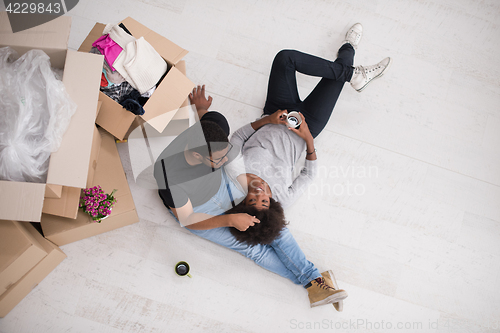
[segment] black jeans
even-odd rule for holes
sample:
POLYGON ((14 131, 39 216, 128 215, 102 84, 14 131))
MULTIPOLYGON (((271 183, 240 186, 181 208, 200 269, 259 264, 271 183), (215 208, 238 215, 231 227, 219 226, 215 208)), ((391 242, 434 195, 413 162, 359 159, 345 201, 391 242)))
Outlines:
POLYGON ((327 124, 345 82, 350 81, 353 74, 353 66, 354 50, 350 44, 345 44, 338 50, 338 57, 334 62, 294 50, 282 50, 276 55, 271 68, 266 102, 264 108, 264 114, 271 114, 278 110, 298 111, 303 114, 313 137, 317 136, 327 124), (305 74, 322 78, 305 100, 301 102, 298 92, 296 78, 296 71, 305 74))

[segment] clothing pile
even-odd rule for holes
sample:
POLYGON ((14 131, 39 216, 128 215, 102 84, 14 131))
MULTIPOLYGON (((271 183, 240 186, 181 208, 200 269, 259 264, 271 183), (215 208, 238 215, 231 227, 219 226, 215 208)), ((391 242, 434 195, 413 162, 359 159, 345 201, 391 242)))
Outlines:
POLYGON ((142 36, 137 40, 123 24, 116 25, 112 24, 108 24, 103 31, 102 36, 93 43, 90 53, 100 54, 104 55, 104 63, 100 90, 128 110, 135 114, 140 115, 144 114, 143 106, 147 101, 166 74, 168 69, 168 65, 165 61, 151 45, 142 36))

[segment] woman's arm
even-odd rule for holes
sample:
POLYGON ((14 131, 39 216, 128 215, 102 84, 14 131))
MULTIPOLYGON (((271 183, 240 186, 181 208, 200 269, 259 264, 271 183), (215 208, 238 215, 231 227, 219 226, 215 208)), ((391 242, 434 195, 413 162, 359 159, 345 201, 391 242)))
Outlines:
POLYGON ((252 128, 256 131, 257 130, 264 125, 272 123, 273 124, 281 124, 285 125, 287 124, 286 117, 287 111, 285 110, 278 110, 272 114, 268 115, 257 120, 251 123, 252 128))
POLYGON ((306 158, 305 164, 297 178, 293 181, 292 185, 288 187, 287 192, 282 194, 280 197, 280 202, 284 208, 289 206, 296 202, 297 199, 306 191, 308 187, 312 182, 317 172, 317 160, 307 160, 306 158))
POLYGON ((300 113, 303 120, 299 129, 288 128, 306 141, 306 158, 305 165, 298 176, 287 190, 287 192, 281 202, 283 206, 291 205, 303 194, 316 175, 317 165, 317 159, 316 150, 314 146, 314 140, 303 115, 300 113))
POLYGON ((311 134, 307 124, 305 120, 305 118, 302 113, 298 113, 300 114, 302 118, 302 122, 299 129, 292 128, 288 128, 295 133, 304 140, 305 140, 306 144, 306 160, 308 160, 312 161, 317 159, 316 152, 316 150, 314 146, 314 139, 311 134))
POLYGON ((274 113, 261 118, 253 122, 242 127, 232 134, 231 140, 230 140, 233 146, 238 146, 240 150, 246 141, 255 133, 258 129, 267 124, 286 124, 286 119, 283 115, 288 112, 285 110, 279 110, 274 113))

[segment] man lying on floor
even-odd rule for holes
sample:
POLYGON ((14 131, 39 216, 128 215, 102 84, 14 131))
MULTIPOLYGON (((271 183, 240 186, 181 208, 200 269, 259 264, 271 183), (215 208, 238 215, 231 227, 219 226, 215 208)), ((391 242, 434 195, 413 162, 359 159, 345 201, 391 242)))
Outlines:
MULTIPOLYGON (((311 307, 326 304, 334 303, 337 309, 342 310, 342 300, 347 297, 347 293, 337 287, 331 270, 321 273, 306 257, 287 228, 282 229, 279 236, 269 244, 250 244, 238 241, 231 231, 232 228, 243 232, 261 222, 254 216, 245 213, 223 214, 231 208, 233 203, 239 207, 246 195, 241 186, 230 180, 224 166, 236 151, 228 141, 229 126, 224 116, 217 112, 207 110, 210 105, 210 98, 206 100, 203 87, 196 87, 190 96, 198 111, 201 120, 182 133, 161 153, 154 166, 154 173, 158 186, 161 199, 180 224, 194 234, 236 251, 251 259, 262 267, 289 279, 293 282, 304 286, 308 292, 311 307)), ((261 119, 271 120, 273 118, 268 116, 261 119)))

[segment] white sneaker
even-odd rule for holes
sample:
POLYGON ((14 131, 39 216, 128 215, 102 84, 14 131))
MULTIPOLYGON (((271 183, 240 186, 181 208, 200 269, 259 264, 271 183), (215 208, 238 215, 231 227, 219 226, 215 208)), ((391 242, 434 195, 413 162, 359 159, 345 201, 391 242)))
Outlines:
POLYGON ((356 23, 350 28, 346 34, 345 39, 342 44, 349 43, 356 50, 362 36, 363 28, 361 24, 360 23, 356 23))
POLYGON ((356 66, 352 77, 350 81, 351 85, 356 91, 360 92, 372 81, 377 78, 381 77, 388 68, 389 68, 392 61, 390 57, 387 57, 377 64, 369 66, 356 66))

